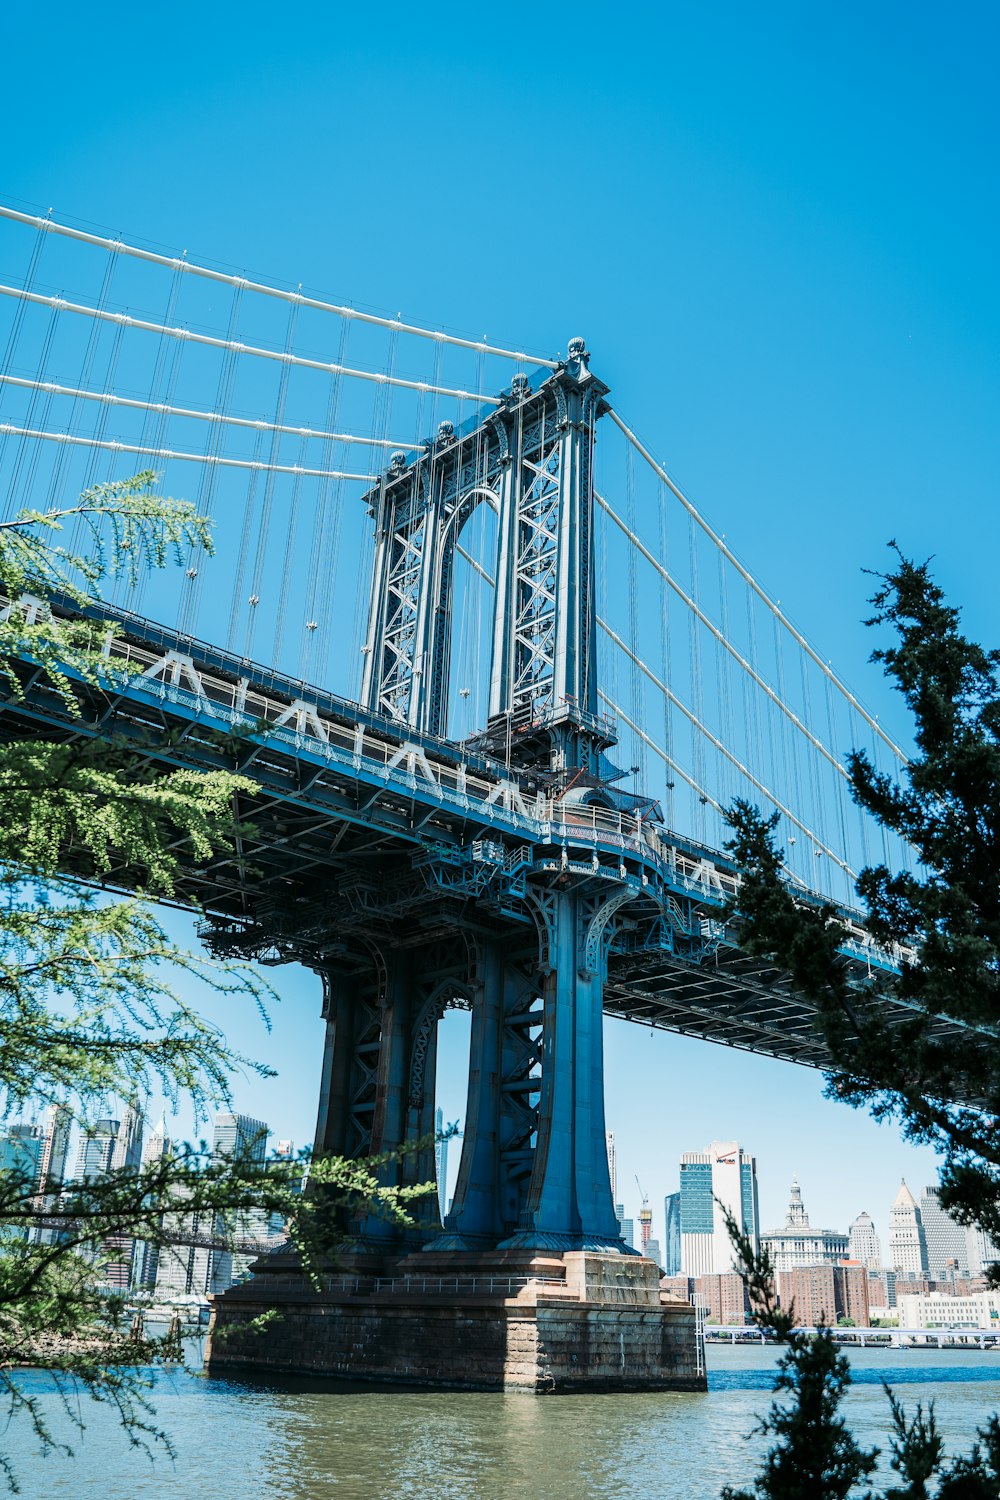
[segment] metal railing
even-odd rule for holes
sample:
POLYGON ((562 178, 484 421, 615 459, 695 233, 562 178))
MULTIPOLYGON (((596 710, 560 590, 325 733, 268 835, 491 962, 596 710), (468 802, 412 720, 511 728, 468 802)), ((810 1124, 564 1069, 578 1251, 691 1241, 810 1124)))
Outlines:
POLYGON ((565 1279, 555 1276, 517 1275, 480 1275, 379 1277, 342 1275, 323 1278, 323 1286, 326 1291, 340 1291, 362 1296, 386 1292, 417 1292, 425 1294, 511 1295, 527 1287, 542 1285, 566 1287, 565 1279))

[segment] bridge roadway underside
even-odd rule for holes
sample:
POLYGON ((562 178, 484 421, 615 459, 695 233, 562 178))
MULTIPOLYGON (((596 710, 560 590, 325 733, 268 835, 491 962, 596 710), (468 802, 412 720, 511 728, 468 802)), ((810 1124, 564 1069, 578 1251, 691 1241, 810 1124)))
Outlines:
MULTIPOLYGON (((209 945, 264 962, 349 962, 352 945, 390 935, 395 948, 450 940, 460 932, 520 936, 530 920, 496 869, 481 865, 471 878, 439 880, 443 867, 483 840, 496 850, 523 836, 496 804, 479 820, 470 807, 456 817, 414 795, 413 778, 378 789, 349 766, 313 764, 299 735, 225 741, 232 724, 213 720, 182 689, 168 692, 161 682, 118 682, 99 689, 79 683, 79 717, 71 716, 52 690, 25 668, 25 697, 0 696, 0 738, 117 744, 164 768, 234 769, 257 783, 255 793, 239 798, 244 830, 232 848, 203 865, 184 864, 184 847, 174 904, 201 906, 209 945)), ((729 940, 704 942, 699 930, 719 915, 721 892, 693 887, 688 893, 688 914, 697 933, 667 932, 667 943, 638 953, 610 953, 603 1009, 611 1016, 817 1067, 827 1058, 810 1005, 795 996, 781 971, 744 955, 729 940)), ((389 746, 415 742, 400 727, 310 687, 310 700, 355 733, 362 717, 389 746)), ((261 693, 288 705, 302 699, 303 684, 251 668, 261 693)), ((247 664, 202 647, 197 656, 220 674, 247 673, 247 664)), ((155 652, 175 643, 175 637, 142 620, 142 645, 155 652)), ((129 889, 134 875, 121 861, 99 879, 108 889, 129 889)), ((571 831, 565 830, 534 855, 560 859, 571 831)), ((459 766, 457 746, 423 740, 436 757, 445 749, 459 766)), ((94 873, 66 856, 66 872, 90 878, 94 873)), ((465 755, 466 762, 490 775, 490 764, 465 755)), ((706 852, 677 841, 696 858, 706 852)))
MULTIPOLYGON (((479 810, 471 799, 450 808, 411 774, 365 773, 374 740, 386 760, 403 745, 488 778, 511 773, 446 741, 421 738, 348 702, 122 613, 114 655, 126 658, 130 678, 112 674, 101 687, 78 684, 79 716, 73 716, 30 664, 24 664, 24 697, 0 696, 0 739, 117 744, 160 768, 231 769, 251 779, 257 788, 238 800, 244 830, 232 848, 203 865, 191 864, 178 844, 182 870, 174 899, 179 907, 196 903, 205 915, 205 936, 214 948, 266 962, 300 961, 309 965, 350 964, 359 942, 391 940, 394 947, 416 946, 469 934, 518 936, 531 921, 519 899, 532 868, 564 861, 575 829, 548 825, 541 838, 498 801, 479 810), (362 757, 317 756, 310 735, 289 731, 293 719, 270 733, 250 734, 268 714, 302 703, 305 696, 332 732, 339 726, 346 740, 365 732, 362 757), (176 653, 183 646, 209 686, 207 698, 191 692, 182 675, 136 678, 137 669, 176 653), (251 700, 242 714, 219 702, 218 686, 251 682, 251 700), (508 866, 530 836, 532 861, 511 876, 508 866)), ((818 1068, 828 1060, 811 1005, 793 993, 782 972, 741 952, 718 922, 726 891, 687 876, 672 894, 683 903, 685 922, 665 926, 640 952, 611 941, 603 1009, 617 1017, 818 1068)), ((114 864, 99 882, 110 889, 130 889, 135 875, 123 862, 114 864)), ((705 851, 666 832, 663 837, 704 869, 705 851)), ((711 852, 712 870, 733 875, 724 858, 711 852)), ((94 875, 67 856, 67 874, 94 875)), ((522 774, 521 789, 528 798, 538 787, 522 774)))

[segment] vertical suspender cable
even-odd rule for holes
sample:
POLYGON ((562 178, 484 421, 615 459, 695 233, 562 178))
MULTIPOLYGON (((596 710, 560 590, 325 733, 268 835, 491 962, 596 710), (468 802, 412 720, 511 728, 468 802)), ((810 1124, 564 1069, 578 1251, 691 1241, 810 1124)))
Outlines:
MULTIPOLYGON (((735 728, 732 704, 731 664, 729 655, 716 638, 715 651, 722 736, 728 745, 734 745, 735 728)), ((720 604, 720 625, 723 633, 728 639, 730 631, 730 622, 727 567, 723 552, 717 551, 720 604)), ((720 768, 720 790, 724 804, 729 803, 737 790, 728 765, 724 763, 720 768)))
MULTIPOLYGON (((28 306, 27 300, 21 300, 15 308, 14 313, 3 356, 0 373, 10 374, 12 362, 19 342, 22 327, 28 306)), ((37 229, 24 281, 25 289, 29 291, 33 289, 42 247, 47 237, 46 221, 42 221, 37 229)), ((0 433, 0 470, 2 468, 9 434, 0 433)), ((20 503, 15 492, 11 489, 11 495, 16 508, 20 503)))
MULTIPOLYGON (((665 759, 664 764, 664 774, 666 785, 665 809, 667 825, 672 830, 675 826, 674 803, 674 785, 669 768, 673 759, 672 701, 664 694, 663 699, 663 726, 665 759)), ((669 609, 669 594, 665 578, 658 574, 660 593, 660 620, 662 679, 670 687, 673 682, 669 609)), ((660 561, 666 572, 669 566, 667 513, 665 488, 657 475, 657 501, 660 548, 660 561)))
MULTIPOLYGON (((635 740, 636 763, 639 767, 639 787, 645 787, 647 780, 647 750, 641 733, 645 728, 644 708, 641 677, 638 667, 633 661, 630 665, 630 704, 633 721, 639 726, 640 733, 635 740)), ((637 569, 637 551, 630 543, 627 548, 628 638, 633 652, 640 655, 637 569)), ((630 530, 636 531, 636 515, 634 457, 633 450, 629 447, 626 454, 626 511, 630 530)))
MULTIPOLYGON (((853 864, 849 842, 847 824, 846 791, 843 778, 839 776, 834 776, 835 792, 840 838, 845 862, 853 864)), ((835 707, 831 682, 827 678, 825 682, 829 743, 834 747, 837 742, 835 723, 835 707)), ((853 894, 848 890, 847 899, 853 894)), ((822 767, 821 774, 826 774, 822 767)))
MULTIPOLYGON (((38 383, 31 393, 26 427, 37 428, 36 414, 42 395, 41 387, 58 318, 58 311, 53 309, 49 317, 39 355, 36 377, 38 383)), ((38 442, 22 435, 18 444, 10 482, 10 490, 14 498, 15 510, 32 504, 32 498, 26 487, 28 476, 25 476, 25 487, 21 488, 27 443, 31 445, 31 450, 37 455, 38 442)), ((29 459, 28 474, 33 472, 33 465, 29 459)))
MULTIPOLYGON (((276 476, 272 466, 278 462, 281 435, 277 430, 283 421, 291 365, 283 361, 280 370, 269 458, 269 467, 266 480, 257 537, 248 608, 244 655, 251 656, 257 613, 260 604, 264 564, 267 556, 269 528, 276 476)), ((293 348, 298 309, 295 304, 291 304, 286 325, 284 352, 290 354, 293 348)))
MULTIPOLYGON (((700 643, 697 618, 689 611, 689 642, 692 702, 698 719, 703 721, 703 689, 701 669, 700 643)), ((691 597, 700 608, 696 530, 693 518, 689 517, 689 549, 691 597)), ((698 732, 692 731, 692 742, 695 780, 703 787, 707 785, 704 764, 704 745, 698 732)), ((699 798, 694 817, 696 836, 700 842, 705 842, 707 835, 705 805, 699 798)))
MULTIPOLYGON (((293 481, 285 535, 285 546, 276 615, 272 653, 272 660, 275 667, 281 670, 285 623, 290 575, 295 562, 295 547, 302 476, 296 473, 293 481)), ((304 466, 307 439, 301 438, 297 462, 299 466, 304 466)), ((302 668, 302 644, 300 640, 297 659, 290 669, 293 673, 296 666, 302 668)))
MULTIPOLYGON (((343 480, 323 480, 323 499, 320 507, 321 529, 317 549, 320 558, 319 587, 319 606, 315 613, 320 637, 317 663, 321 682, 327 684, 330 671, 330 654, 333 647, 334 609, 339 579, 339 565, 341 541, 343 533, 343 480)), ((343 376, 331 376, 327 406, 327 432, 335 431, 343 388, 343 376)), ((341 326, 339 363, 343 365, 346 361, 351 322, 345 319, 341 326)), ((332 455, 333 445, 331 440, 324 449, 324 453, 332 455)), ((346 692, 348 679, 346 673, 341 682, 341 689, 346 692)), ((384 461, 380 458, 377 466, 381 469, 384 461)), ((353 661, 348 668, 353 671, 353 661)))
MULTIPOLYGON (((61 486, 64 467, 69 457, 69 445, 58 444, 56 457, 52 470, 48 495, 48 507, 53 508, 62 503, 61 486)), ((84 389, 88 386, 103 326, 96 318, 91 324, 85 348, 80 383, 84 389)), ((107 307, 112 282, 117 264, 117 255, 113 252, 109 252, 97 302, 98 309, 103 311, 107 307)), ((75 431, 78 415, 82 415, 83 404, 77 396, 71 402, 64 428, 71 433, 75 431)), ((78 550, 83 536, 83 521, 78 517, 73 528, 72 550, 78 550)))
POLYGON ((244 505, 244 514, 240 535, 234 582, 231 594, 227 645, 230 650, 236 650, 236 636, 243 605, 247 563, 251 540, 254 533, 254 517, 260 474, 259 466, 264 439, 264 430, 259 428, 256 434, 252 460, 255 467, 251 469, 244 505))
MULTIPOLYGON (((205 453, 207 460, 219 456, 225 440, 226 430, 223 418, 228 414, 238 357, 233 347, 228 347, 224 352, 220 368, 214 407, 215 420, 209 424, 205 453)), ((203 552, 200 546, 193 545, 188 548, 186 581, 180 618, 182 631, 193 632, 196 626, 204 582, 203 552)), ((212 517, 219 465, 209 462, 203 466, 198 492, 197 509, 200 515, 212 517)), ((237 287, 232 294, 226 339, 228 345, 233 345, 237 336, 242 302, 242 287, 237 287)))
MULTIPOLYGON (((144 414, 139 442, 142 447, 162 448, 168 446, 165 440, 169 419, 166 413, 153 411, 157 399, 169 405, 178 368, 178 361, 184 342, 170 339, 162 332, 158 338, 156 354, 149 386, 149 408, 144 414)), ((177 302, 184 275, 182 268, 178 264, 171 274, 166 309, 163 321, 165 326, 172 326, 175 319, 177 302)), ((149 574, 141 572, 131 593, 131 607, 141 613, 149 574)), ((95 321, 95 328, 101 326, 95 321)))
MULTIPOLYGON (((360 698, 363 665, 361 648, 365 638, 367 627, 368 603, 371 596, 371 575, 374 553, 374 527, 367 526, 362 529, 362 547, 357 576, 350 667, 352 677, 350 691, 353 697, 360 698)), ((388 380, 377 390, 374 406, 372 430, 374 436, 384 439, 389 431, 391 412, 391 385, 388 380)), ((385 367, 386 374, 390 376, 395 373, 398 344, 398 331, 392 330, 389 337, 388 355, 385 367)), ((385 471, 380 474, 379 485, 380 492, 384 493, 385 471)))

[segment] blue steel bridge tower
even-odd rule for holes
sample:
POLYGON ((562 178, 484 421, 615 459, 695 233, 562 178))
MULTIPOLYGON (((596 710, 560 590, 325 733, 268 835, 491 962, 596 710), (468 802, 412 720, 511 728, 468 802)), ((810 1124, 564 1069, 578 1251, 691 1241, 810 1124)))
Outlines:
MULTIPOLYGON (((428 889, 449 888, 456 900, 444 921, 428 897, 425 908, 398 905, 406 870, 372 905, 370 925, 361 937, 342 939, 339 959, 323 964, 327 1032, 317 1149, 354 1153, 384 1152, 433 1131, 436 1023, 449 1005, 473 1012, 468 1108, 457 1191, 442 1236, 430 1202, 420 1236, 429 1249, 624 1250, 612 1199, 606 1152, 603 1089, 602 990, 608 947, 620 909, 642 897, 641 879, 593 857, 586 868, 569 870, 564 855, 539 860, 537 849, 521 869, 509 853, 504 888, 481 889, 461 864, 438 865, 428 889)), ((376 531, 363 691, 364 707, 418 735, 445 735, 456 559, 462 527, 478 505, 490 505, 498 518, 488 725, 472 748, 511 767, 526 798, 538 786, 568 809, 626 805, 608 782, 613 729, 597 712, 593 529, 593 437, 608 389, 590 370, 583 340, 573 339, 566 362, 533 389, 524 375, 516 377, 499 407, 459 432, 445 422, 419 455, 394 454, 388 472, 366 498, 376 531)), ((414 1182, 434 1174, 429 1153, 395 1169, 414 1182)), ((374 1244, 389 1231, 370 1218, 361 1239, 374 1244)), ((417 858, 426 869, 435 865, 432 849, 417 858)))

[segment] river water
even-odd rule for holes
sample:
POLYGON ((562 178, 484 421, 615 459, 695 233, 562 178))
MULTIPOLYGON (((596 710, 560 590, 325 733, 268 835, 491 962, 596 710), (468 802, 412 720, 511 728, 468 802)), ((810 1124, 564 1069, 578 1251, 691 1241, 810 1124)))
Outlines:
MULTIPOLYGON (((775 1353, 767 1348, 709 1346, 709 1393, 543 1397, 358 1389, 304 1382, 250 1383, 184 1373, 160 1374, 154 1391, 158 1420, 176 1445, 176 1459, 130 1451, 111 1413, 85 1400, 80 1409, 88 1426, 82 1438, 72 1436, 43 1375, 31 1377, 58 1434, 74 1443, 75 1457, 39 1457, 21 1419, 0 1433, 0 1451, 10 1456, 27 1500, 305 1500, 632 1500, 713 1500, 725 1483, 747 1482, 757 1466, 762 1444, 744 1437, 768 1403, 775 1353)), ((886 1448, 887 1405, 880 1381, 888 1379, 908 1407, 933 1396, 949 1451, 968 1449, 977 1426, 1000 1407, 1000 1353, 857 1350, 850 1354, 855 1381, 847 1400, 848 1417, 859 1440, 886 1448)))

